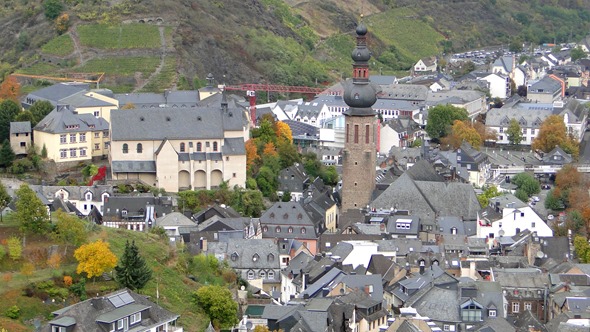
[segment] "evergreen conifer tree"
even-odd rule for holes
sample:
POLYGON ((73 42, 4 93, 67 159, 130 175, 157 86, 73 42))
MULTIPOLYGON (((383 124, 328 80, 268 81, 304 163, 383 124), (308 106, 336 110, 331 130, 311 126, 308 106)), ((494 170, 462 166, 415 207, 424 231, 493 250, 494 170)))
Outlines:
POLYGON ((121 258, 120 258, 118 266, 115 267, 115 278, 121 287, 126 287, 132 290, 139 290, 143 288, 151 278, 152 272, 144 260, 139 254, 138 249, 134 240, 131 244, 127 241, 124 252, 121 258))
POLYGON ((5 140, 2 145, 0 149, 0 167, 8 167, 11 165, 15 158, 15 154, 11 147, 9 140, 5 140))

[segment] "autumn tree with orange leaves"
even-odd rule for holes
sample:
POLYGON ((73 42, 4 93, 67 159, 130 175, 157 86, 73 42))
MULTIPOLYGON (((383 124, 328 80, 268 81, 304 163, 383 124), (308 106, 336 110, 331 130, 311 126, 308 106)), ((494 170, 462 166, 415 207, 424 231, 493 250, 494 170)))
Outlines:
POLYGON ((77 274, 86 273, 89 278, 93 278, 113 269, 117 264, 117 257, 112 252, 109 247, 109 244, 98 239, 97 241, 80 246, 74 253, 74 256, 78 262, 78 266, 76 270, 77 274))
POLYGON ((549 192, 545 201, 545 207, 549 209, 560 208, 566 208, 566 222, 560 226, 554 224, 554 235, 559 236, 566 236, 569 230, 576 234, 588 234, 590 230, 590 196, 588 192, 589 184, 575 166, 568 164, 556 173, 555 188, 549 192))
POLYGON ((0 85, 0 99, 9 99, 14 101, 18 101, 18 98, 20 94, 20 84, 14 76, 11 75, 6 77, 0 85))
POLYGON ((451 130, 451 134, 445 137, 441 138, 441 145, 446 146, 452 147, 455 149, 460 147, 463 142, 467 142, 474 148, 478 150, 483 142, 482 138, 478 132, 469 121, 455 120, 452 126, 451 130))
POLYGON ((559 145, 566 153, 571 154, 574 159, 577 159, 579 152, 579 147, 576 138, 571 135, 569 135, 562 116, 556 115, 551 115, 545 119, 541 125, 537 136, 533 141, 532 148, 536 150, 540 150, 544 152, 549 152, 559 145))

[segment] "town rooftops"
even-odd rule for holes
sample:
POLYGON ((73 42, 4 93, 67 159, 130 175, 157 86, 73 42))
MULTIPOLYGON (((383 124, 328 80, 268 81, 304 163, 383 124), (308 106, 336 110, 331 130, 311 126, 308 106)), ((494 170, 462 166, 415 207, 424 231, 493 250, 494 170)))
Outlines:
POLYGON ((35 126, 34 130, 44 132, 56 134, 69 133, 109 130, 109 123, 102 118, 98 118, 90 114, 78 114, 74 113, 69 105, 59 105, 35 126))
POLYGON ((31 122, 29 121, 25 121, 23 122, 10 122, 10 134, 25 133, 31 133, 31 122))

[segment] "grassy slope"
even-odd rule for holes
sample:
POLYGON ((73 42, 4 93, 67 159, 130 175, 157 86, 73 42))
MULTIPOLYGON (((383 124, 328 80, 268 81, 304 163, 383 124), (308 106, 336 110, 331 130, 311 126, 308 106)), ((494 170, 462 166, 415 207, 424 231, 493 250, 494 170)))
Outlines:
MULTIPOLYGON (((203 331, 208 323, 208 319, 201 311, 191 304, 191 293, 198 288, 198 284, 185 277, 185 273, 178 270, 176 256, 173 250, 155 235, 110 228, 100 228, 99 232, 95 233, 90 240, 103 239, 109 242, 112 251, 118 256, 122 254, 126 240, 135 241, 139 248, 141 253, 154 272, 153 278, 142 292, 167 309, 180 315, 179 324, 183 326, 186 331, 203 331), (159 289, 160 298, 156 300, 157 288, 159 289)), ((49 279, 55 275, 62 275, 62 271, 72 275, 75 269, 76 263, 63 264, 59 270, 43 269, 36 270, 33 275, 26 277, 19 272, 20 264, 10 263, 6 258, 1 266, 0 279, 0 297, 4 299, 0 304, 0 328, 4 327, 11 331, 32 331, 32 326, 23 322, 36 318, 48 318, 51 312, 63 307, 56 304, 49 305, 43 304, 41 300, 23 296, 21 289, 30 283, 49 279), (19 320, 11 320, 4 316, 8 307, 15 304, 21 308, 22 316, 19 320), (10 273, 10 280, 4 278, 10 273), (6 271, 11 268, 11 272, 6 271)), ((87 281, 87 293, 97 293, 113 287, 113 282, 95 282, 87 281)), ((29 246, 41 246, 45 248, 52 244, 43 238, 32 238, 29 242, 29 246)), ((15 228, 4 225, 0 225, 1 238, 16 232, 15 228)))

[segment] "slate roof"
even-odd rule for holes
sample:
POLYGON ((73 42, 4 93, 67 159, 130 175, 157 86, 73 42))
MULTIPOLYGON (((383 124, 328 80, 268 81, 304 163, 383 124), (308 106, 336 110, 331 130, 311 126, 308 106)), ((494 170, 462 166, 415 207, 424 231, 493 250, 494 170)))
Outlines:
POLYGON ((176 320, 179 316, 166 310, 155 303, 148 300, 148 297, 138 294, 126 289, 124 289, 99 297, 89 299, 53 312, 55 318, 41 328, 41 331, 52 331, 51 324, 58 324, 61 326, 70 326, 75 324, 71 332, 86 331, 98 331, 103 330, 101 326, 97 324, 97 321, 109 322, 141 310, 146 310, 147 316, 142 315, 141 323, 133 328, 141 326, 144 330, 156 325, 176 320), (125 293, 128 304, 121 306, 117 308, 109 298, 117 296, 125 293))
POLYGON ((10 134, 23 133, 31 133, 31 125, 30 121, 25 121, 23 122, 10 122, 10 134))
POLYGON ((487 112, 486 121, 486 126, 497 127, 508 127, 510 120, 515 119, 519 121, 522 128, 539 128, 543 121, 550 115, 554 114, 553 105, 551 104, 532 104, 518 103, 511 107, 507 105, 501 108, 492 108, 487 112))
POLYGON ((405 100, 426 101, 429 89, 425 86, 421 85, 405 84, 397 84, 390 86, 382 86, 382 92, 379 96, 380 98, 405 100))
POLYGON ((33 92, 29 93, 25 99, 42 100, 46 100, 51 102, 55 106, 58 102, 64 98, 68 97, 82 91, 89 91, 89 84, 83 83, 67 82, 69 83, 60 83, 56 84, 37 90, 33 92))
POLYGON ((225 242, 213 242, 208 244, 207 252, 216 255, 223 255, 230 267, 237 269, 273 269, 278 270, 280 267, 279 252, 276 243, 271 239, 232 239, 231 241, 225 242))
POLYGON ((87 193, 91 193, 92 197, 91 201, 96 202, 102 201, 101 194, 108 193, 110 197, 113 193, 113 186, 107 185, 79 186, 63 186, 31 185, 30 187, 37 191, 41 193, 49 200, 55 199, 57 192, 62 189, 68 193, 68 200, 85 200, 85 196, 87 193))
POLYGON ((496 59, 493 64, 492 67, 502 67, 506 72, 510 73, 512 70, 514 60, 512 55, 505 55, 496 59))
POLYGON ((111 167, 113 172, 118 173, 156 173, 156 165, 155 161, 131 161, 133 160, 125 161, 121 161, 113 160, 111 163, 111 167))
POLYGON ((224 131, 242 131, 245 125, 244 111, 237 109, 230 109, 225 113, 218 107, 200 108, 175 108, 163 110, 159 109, 143 109, 115 110, 111 111, 112 132, 110 137, 114 141, 143 140, 156 140, 193 139, 197 137, 201 139, 214 138, 224 138, 224 131))
POLYGON ((181 213, 177 212, 172 212, 156 219, 156 226, 167 227, 179 227, 196 226, 196 223, 181 213))
POLYGON ((475 220, 477 211, 481 208, 471 185, 457 182, 445 183, 442 179, 425 160, 420 160, 394 182, 369 205, 375 208, 389 209, 393 207, 399 210, 409 210, 410 214, 426 221, 433 220, 438 216, 456 216, 461 217, 465 220, 475 220), (422 171, 429 167, 427 172, 422 171))
POLYGON ((283 192, 288 191, 291 193, 302 193, 306 188, 307 190, 309 180, 304 168, 303 165, 297 163, 291 166, 280 170, 278 178, 279 185, 278 190, 283 191, 283 192))
POLYGON ((90 114, 75 114, 69 105, 59 105, 34 127, 34 130, 56 134, 96 131, 109 130, 109 123, 102 118, 97 118, 90 114), (67 129, 66 126, 76 126, 76 129, 67 129))
POLYGON ((542 78, 542 79, 531 85, 528 89, 529 93, 539 93, 552 94, 562 88, 561 83, 547 75, 542 78))
POLYGON ((299 202, 276 202, 273 206, 264 212, 260 219, 261 224, 263 227, 263 237, 276 238, 274 237, 292 238, 317 239, 316 229, 313 222, 303 207, 299 202), (289 227, 292 227, 292 232, 289 232, 289 227))
POLYGON ((128 217, 145 217, 146 209, 146 205, 153 205, 155 210, 155 217, 161 216, 172 212, 171 197, 157 197, 146 195, 142 195, 140 196, 112 196, 105 202, 103 210, 104 210, 104 217, 121 217, 121 211, 125 209, 128 211, 128 217))
POLYGON ((456 288, 441 287, 433 286, 426 294, 413 304, 413 306, 418 312, 422 316, 428 317, 432 320, 446 322, 453 322, 460 323, 461 319, 459 310, 460 302, 457 296, 457 292, 456 288))

